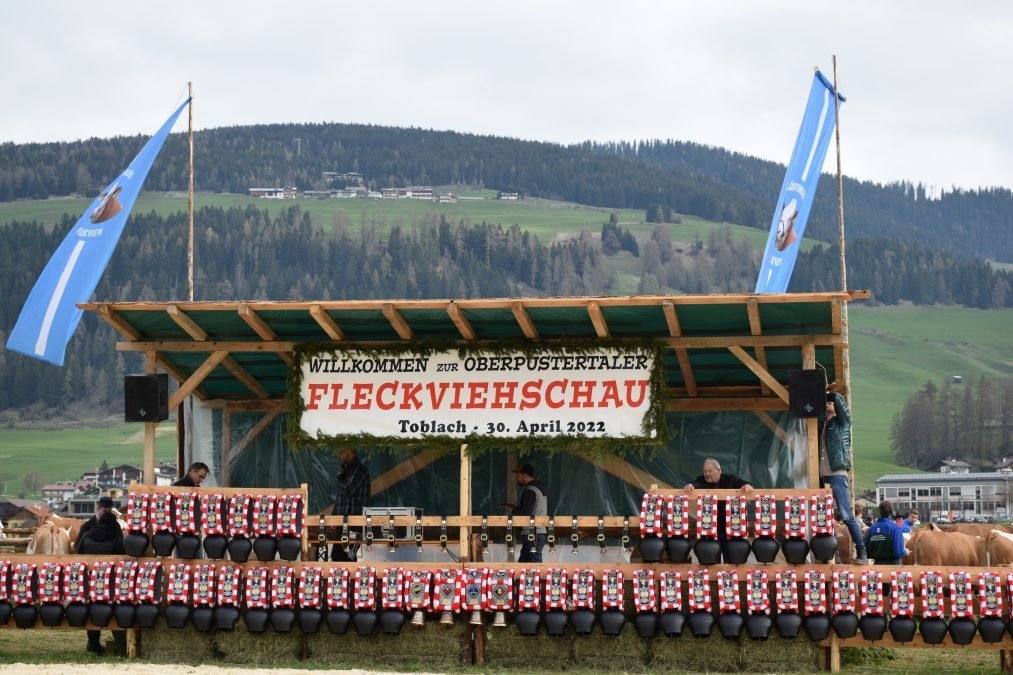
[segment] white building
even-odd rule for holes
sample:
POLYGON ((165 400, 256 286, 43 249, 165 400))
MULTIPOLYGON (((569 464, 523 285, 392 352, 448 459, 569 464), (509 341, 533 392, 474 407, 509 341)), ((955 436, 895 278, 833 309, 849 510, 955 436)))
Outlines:
POLYGON ((877 501, 889 500, 898 514, 913 508, 918 510, 922 520, 928 523, 929 515, 942 515, 953 519, 975 517, 1006 519, 1009 513, 1010 492, 1013 485, 1013 475, 1006 473, 928 473, 924 474, 890 474, 882 476, 877 482, 877 501))

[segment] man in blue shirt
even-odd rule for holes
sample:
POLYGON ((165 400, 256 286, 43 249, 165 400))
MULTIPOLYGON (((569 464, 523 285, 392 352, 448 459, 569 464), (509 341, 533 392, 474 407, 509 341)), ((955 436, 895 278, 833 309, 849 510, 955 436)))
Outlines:
POLYGON ((904 534, 912 533, 914 529, 919 523, 919 514, 917 510, 912 510, 908 513, 907 517, 901 525, 901 529, 904 534))
POLYGON ((868 529, 865 535, 865 543, 868 556, 874 560, 876 564, 887 565, 900 565, 907 552, 905 548, 903 533, 900 528, 893 519, 894 514, 892 504, 885 500, 878 504, 880 519, 868 529))

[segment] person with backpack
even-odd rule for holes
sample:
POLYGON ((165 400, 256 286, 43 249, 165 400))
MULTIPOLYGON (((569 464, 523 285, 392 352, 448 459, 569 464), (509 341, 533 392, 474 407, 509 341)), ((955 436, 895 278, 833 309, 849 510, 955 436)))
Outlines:
MULTIPOLYGON (((110 509, 101 514, 98 518, 96 524, 92 527, 80 538, 77 548, 77 554, 98 555, 126 555, 122 531, 116 516, 110 509)), ((103 657, 106 653, 106 649, 101 644, 101 630, 87 630, 87 651, 103 657)), ((118 644, 123 639, 125 645, 125 633, 121 631, 112 631, 118 644)))

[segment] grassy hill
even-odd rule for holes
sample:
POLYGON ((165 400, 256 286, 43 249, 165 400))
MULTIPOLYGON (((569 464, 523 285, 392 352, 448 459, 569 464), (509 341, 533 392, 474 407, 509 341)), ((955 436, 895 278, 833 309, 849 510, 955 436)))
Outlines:
POLYGON ((917 307, 909 305, 869 307, 854 304, 849 311, 853 402, 855 413, 856 484, 861 488, 873 488, 876 478, 886 472, 907 472, 912 470, 895 466, 889 447, 890 422, 910 394, 930 380, 940 383, 954 375, 962 375, 965 381, 980 375, 1007 377, 1013 375, 1013 353, 1010 349, 1010 336, 1013 332, 1013 312, 1001 310, 981 310, 957 307, 917 307))

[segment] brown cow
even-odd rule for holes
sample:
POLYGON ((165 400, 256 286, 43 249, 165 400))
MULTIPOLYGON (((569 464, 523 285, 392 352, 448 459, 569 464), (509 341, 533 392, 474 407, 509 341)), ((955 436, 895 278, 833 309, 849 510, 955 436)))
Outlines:
POLYGON ((1008 565, 1013 563, 1013 535, 997 530, 992 530, 984 540, 985 544, 984 547, 987 553, 987 558, 983 554, 981 558, 984 564, 999 565, 1008 565))
POLYGON ((941 565, 978 566, 982 564, 979 557, 982 546, 979 538, 963 533, 942 531, 933 526, 916 528, 905 546, 912 553, 904 559, 904 564, 923 565, 941 565))
POLYGON ((47 519, 43 524, 36 528, 26 549, 27 555, 62 555, 71 553, 71 545, 70 530, 65 527, 60 527, 47 519))
POLYGON ((937 526, 941 530, 949 532, 958 532, 974 536, 986 537, 994 530, 1013 534, 1013 529, 1007 526, 995 524, 956 523, 951 525, 937 526))

